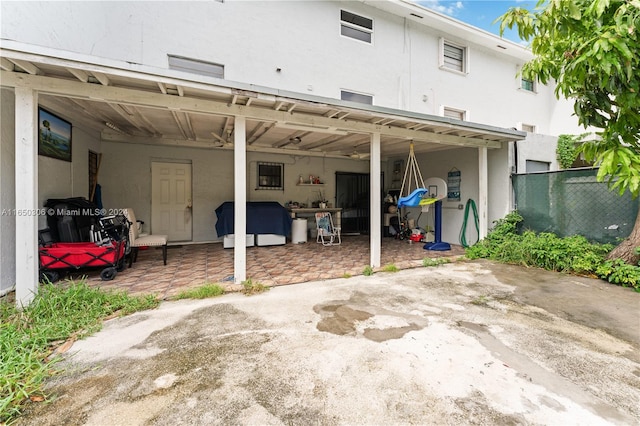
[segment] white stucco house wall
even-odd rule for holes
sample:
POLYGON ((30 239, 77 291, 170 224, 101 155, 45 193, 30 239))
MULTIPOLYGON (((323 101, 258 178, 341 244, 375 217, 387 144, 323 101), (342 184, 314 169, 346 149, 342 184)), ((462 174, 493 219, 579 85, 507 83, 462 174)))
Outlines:
MULTIPOLYGON (((452 169, 461 171, 461 201, 444 203, 442 238, 457 244, 464 213, 457 208, 469 198, 479 203, 482 237, 493 220, 503 217, 512 207, 509 174, 526 170, 529 165, 556 170, 555 135, 580 132, 569 104, 555 100, 552 87, 521 81, 516 72, 532 55, 526 48, 406 1, 280 2, 211 1, 207 2, 109 2, 0 2, 1 113, 0 174, 0 294, 17 287, 19 299, 27 302, 37 283, 37 231, 47 225, 43 216, 24 217, 14 212, 41 208, 48 198, 88 197, 88 152, 102 154, 99 176, 105 208, 130 207, 153 228, 151 163, 174 162, 191 164, 190 242, 221 241, 215 230, 215 208, 224 201, 299 201, 312 202, 311 188, 294 184, 299 176, 322 176, 328 200, 337 200, 332 178, 336 172, 368 173, 371 177, 370 205, 381 205, 383 192, 399 185, 393 170, 398 160, 405 161, 412 140, 423 176, 445 178, 452 169), (72 123, 72 162, 37 155, 38 106, 72 123), (285 164, 283 191, 256 191, 256 164, 260 162, 285 164)), ((379 264, 381 213, 371 209, 371 264, 379 264)), ((246 249, 235 247, 235 278, 245 279, 246 249)), ((244 209, 236 208, 236 237, 244 235, 244 209)))

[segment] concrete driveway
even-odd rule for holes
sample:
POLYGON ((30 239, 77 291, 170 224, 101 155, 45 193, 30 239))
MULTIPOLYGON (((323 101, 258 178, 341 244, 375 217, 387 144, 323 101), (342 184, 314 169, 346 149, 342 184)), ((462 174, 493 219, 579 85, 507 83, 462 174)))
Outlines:
POLYGON ((122 425, 299 424, 639 424, 640 418, 640 294, 596 280, 480 261, 303 284, 275 288, 264 294, 248 297, 237 293, 202 301, 164 302, 159 309, 109 321, 101 332, 76 344, 66 355, 66 372, 49 382, 49 390, 55 397, 51 403, 36 403, 17 424, 122 425))

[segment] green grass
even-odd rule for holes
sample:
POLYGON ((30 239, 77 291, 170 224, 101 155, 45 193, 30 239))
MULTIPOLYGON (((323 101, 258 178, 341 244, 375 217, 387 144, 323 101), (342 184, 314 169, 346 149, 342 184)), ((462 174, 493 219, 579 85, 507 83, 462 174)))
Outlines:
POLYGON ((398 272, 399 270, 399 269, 396 265, 392 264, 387 264, 389 265, 385 265, 382 269, 383 272, 398 272))
POLYGON ((29 399, 44 399, 43 383, 45 379, 56 372, 55 365, 60 358, 50 356, 56 346, 70 338, 81 338, 101 329, 104 318, 115 315, 125 315, 141 310, 155 308, 160 303, 154 296, 132 297, 124 293, 109 293, 99 289, 88 287, 85 281, 71 282, 63 287, 50 284, 43 284, 31 304, 19 311, 14 304, 0 299, 0 424, 9 423, 19 415, 23 404, 29 399))
POLYGON ((494 227, 487 237, 473 246, 466 249, 466 256, 470 259, 485 258, 505 263, 544 268, 548 270, 600 278, 614 284, 632 288, 640 293, 640 265, 630 265, 619 259, 613 260, 606 259, 613 246, 609 244, 590 243, 585 237, 577 235, 565 237, 560 237, 552 233, 544 232, 537 233, 530 230, 518 232, 518 228, 523 219, 517 212, 512 212, 502 219, 496 221, 494 227))
POLYGON ((374 274, 374 271, 372 267, 368 265, 364 268, 363 273, 364 276, 370 276, 374 274))
POLYGON ((472 304, 480 306, 484 306, 488 304, 489 300, 490 300, 488 296, 480 295, 471 301, 472 304))
POLYGON ((224 288, 217 284, 206 283, 202 286, 197 288, 186 290, 181 292, 174 298, 175 300, 186 299, 202 299, 220 296, 225 293, 224 288))
POLYGON ((242 293, 248 296, 261 293, 270 290, 270 287, 257 282, 254 283, 251 278, 250 278, 242 282, 243 288, 242 293))
POLYGON ((447 258, 431 258, 425 257, 422 262, 423 267, 431 267, 438 266, 444 264, 450 263, 450 260, 447 258))

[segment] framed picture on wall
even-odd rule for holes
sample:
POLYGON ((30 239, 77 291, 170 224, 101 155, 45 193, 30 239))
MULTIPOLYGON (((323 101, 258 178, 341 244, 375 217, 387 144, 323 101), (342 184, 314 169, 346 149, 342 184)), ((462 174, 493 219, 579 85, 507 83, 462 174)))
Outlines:
POLYGON ((72 158, 72 127, 71 123, 40 107, 38 109, 38 154, 40 155, 71 162, 72 158))

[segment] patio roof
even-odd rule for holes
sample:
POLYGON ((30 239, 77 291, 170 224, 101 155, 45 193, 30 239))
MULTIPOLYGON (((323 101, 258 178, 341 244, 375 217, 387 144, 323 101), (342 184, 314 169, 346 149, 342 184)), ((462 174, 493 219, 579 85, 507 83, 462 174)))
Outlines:
POLYGON ((247 150, 302 155, 367 159, 370 153, 370 134, 381 134, 381 158, 406 155, 409 140, 414 140, 416 154, 456 147, 475 147, 498 148, 504 143, 526 138, 524 132, 457 120, 443 117, 350 102, 196 75, 179 71, 156 68, 2 40, 1 59, 1 86, 26 86, 39 91, 39 104, 73 120, 74 125, 100 132, 103 141, 218 149, 233 149, 234 116, 246 117, 247 150))
MULTIPOLYGON (((499 148, 506 142, 524 139, 527 133, 435 116, 360 104, 238 83, 176 71, 105 59, 3 40, 0 50, 0 84, 16 91, 15 117, 16 169, 15 182, 16 210, 33 211, 37 210, 37 145, 34 139, 37 129, 36 106, 41 105, 72 121, 75 126, 100 133, 101 141, 233 150, 234 164, 235 238, 243 242, 246 234, 246 151, 285 153, 293 155, 373 159, 369 162, 372 188, 381 188, 381 159, 406 155, 410 140, 414 142, 416 154, 455 147, 469 147, 478 149, 478 170, 480 239, 487 233, 488 166, 487 149, 499 148)), ((23 237, 16 244, 16 292, 19 303, 28 304, 37 290, 37 216, 16 216, 15 233, 23 237)), ((379 267, 381 259, 381 211, 371 209, 370 266, 379 267)), ((241 283, 247 276, 247 251, 243 244, 234 249, 234 283, 241 283)), ((370 191, 370 205, 381 205, 380 190, 370 191)))

